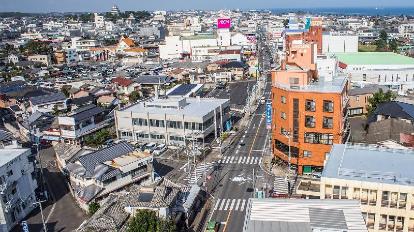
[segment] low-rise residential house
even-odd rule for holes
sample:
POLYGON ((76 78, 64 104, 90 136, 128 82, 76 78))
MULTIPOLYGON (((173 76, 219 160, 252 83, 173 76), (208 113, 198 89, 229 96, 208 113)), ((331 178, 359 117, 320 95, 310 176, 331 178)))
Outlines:
POLYGON ((48 66, 52 65, 52 63, 51 56, 49 55, 30 55, 32 56, 28 56, 28 60, 34 62, 40 63, 46 66, 48 66))
POLYGON ((52 144, 55 152, 55 155, 58 166, 61 170, 65 169, 67 164, 70 163, 75 162, 73 161, 81 156, 94 152, 94 150, 89 149, 76 144, 69 144, 62 142, 53 142, 52 144))
POLYGON ((78 109, 70 113, 66 116, 58 116, 58 123, 60 134, 61 139, 68 143, 78 143, 82 142, 85 136, 110 125, 112 118, 111 116, 106 116, 103 109, 92 104, 78 109))
POLYGON ((31 153, 30 149, 12 148, 4 148, 0 150, 0 194, 2 198, 0 202, 0 230, 5 232, 10 231, 33 210, 38 206, 34 204, 36 201, 35 191, 37 187, 37 181, 33 178, 34 174, 34 165, 29 160, 31 153))
POLYGON ((24 118, 22 122, 18 122, 19 131, 22 136, 26 139, 33 142, 36 141, 35 136, 43 138, 47 140, 57 140, 60 134, 57 125, 55 125, 56 119, 52 114, 37 111, 32 114, 25 118, 24 118))
POLYGON ((137 90, 140 84, 136 83, 130 79, 129 79, 122 77, 117 77, 113 79, 112 78, 112 82, 115 87, 118 94, 121 95, 128 95, 137 90))
POLYGON ((361 88, 354 88, 350 89, 348 93, 349 97, 349 109, 348 107, 350 117, 354 116, 358 116, 367 114, 368 99, 372 97, 374 93, 378 92, 381 88, 384 92, 388 91, 388 88, 384 86, 381 86, 373 84, 371 85, 367 85, 361 88))
POLYGON ((82 156, 81 156, 66 165, 66 170, 70 177, 71 184, 74 189, 76 197, 83 207, 92 200, 105 196, 112 192, 120 189, 131 184, 146 181, 153 181, 153 169, 152 164, 153 158, 151 154, 135 150, 133 146, 126 142, 122 142, 82 156))
POLYGON ((17 64, 15 63, 19 62, 19 57, 15 54, 10 54, 9 56, 8 54, 7 61, 8 63, 17 64))
POLYGON ((32 96, 29 100, 31 109, 32 114, 33 113, 37 111, 45 113, 50 113, 55 111, 56 110, 62 111, 67 109, 67 106, 66 101, 67 101, 66 97, 63 93, 59 92, 56 93, 52 93, 50 94, 33 97, 32 96))
POLYGON ((134 79, 134 82, 138 83, 140 86, 141 91, 142 91, 144 96, 156 95, 158 91, 159 95, 165 95, 165 91, 162 92, 161 90, 165 90, 165 87, 169 85, 175 81, 174 78, 168 76, 158 75, 142 75, 134 79))

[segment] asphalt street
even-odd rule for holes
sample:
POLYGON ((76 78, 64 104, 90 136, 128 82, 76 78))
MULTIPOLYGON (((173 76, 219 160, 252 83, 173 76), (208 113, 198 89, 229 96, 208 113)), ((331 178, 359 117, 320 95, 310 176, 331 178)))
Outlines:
MULTIPOLYGON (((54 152, 53 148, 46 148, 48 149, 41 150, 40 153, 45 179, 47 183, 47 187, 52 198, 49 202, 45 202, 43 206, 43 212, 46 223, 47 231, 52 231, 56 232, 65 231, 72 231, 79 227, 79 226, 86 218, 85 214, 77 205, 70 192, 66 183, 66 179, 57 168, 54 158, 54 152)), ((42 231, 42 220, 39 208, 38 206, 26 219, 28 223, 29 231, 42 231)), ((13 231, 22 231, 18 225, 13 231)))
MULTIPOLYGON (((264 150, 268 132, 266 128, 265 114, 265 106, 261 105, 252 117, 248 127, 230 148, 226 151, 221 160, 217 161, 216 167, 216 171, 212 173, 212 177, 208 182, 208 190, 211 191, 215 199, 215 203, 211 220, 222 223, 220 227, 220 231, 232 231, 237 232, 242 231, 242 228, 248 201, 253 196, 255 187, 260 190, 267 185, 270 191, 273 182, 273 178, 262 171, 259 165, 264 150), (262 184, 253 186, 253 174, 255 178, 257 184, 260 177, 262 184)), ((270 93, 269 82, 264 95, 268 98, 270 93)))
MULTIPOLYGON (((273 187, 274 177, 269 175, 261 169, 260 164, 266 146, 268 146, 269 132, 266 127, 265 110, 265 105, 258 105, 257 111, 251 117, 250 122, 247 127, 228 150, 224 153, 222 158, 218 161, 210 179, 207 183, 207 190, 214 196, 214 206, 211 215, 211 220, 221 223, 219 231, 226 232, 238 232, 243 231, 243 225, 248 204, 248 199, 254 197, 255 189, 267 192, 273 187)), ((264 74, 271 69, 271 54, 269 49, 263 40, 259 39, 259 61, 264 74)), ((270 99, 271 89, 270 79, 268 79, 265 88, 264 95, 266 99, 270 99)), ((249 92, 246 85, 242 91, 249 92)))

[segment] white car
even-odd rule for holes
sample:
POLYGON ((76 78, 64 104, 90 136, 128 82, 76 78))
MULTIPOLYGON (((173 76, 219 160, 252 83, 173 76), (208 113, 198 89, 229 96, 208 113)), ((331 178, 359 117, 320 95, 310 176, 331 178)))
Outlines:
POLYGON ((153 152, 156 147, 156 144, 154 143, 150 143, 146 145, 145 146, 144 152, 151 153, 153 152))
POLYGON ((153 152, 154 155, 159 155, 163 153, 167 150, 167 148, 165 144, 161 144, 157 146, 153 152))

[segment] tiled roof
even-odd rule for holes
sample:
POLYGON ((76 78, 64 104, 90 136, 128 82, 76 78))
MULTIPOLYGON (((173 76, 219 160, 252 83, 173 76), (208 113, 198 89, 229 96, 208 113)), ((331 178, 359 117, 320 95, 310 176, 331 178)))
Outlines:
POLYGON ((9 141, 13 139, 13 137, 12 133, 9 132, 5 130, 1 130, 0 128, 0 141, 9 141))
POLYGON ((168 83, 172 82, 173 79, 171 77, 159 75, 142 75, 135 79, 134 81, 141 84, 157 84, 162 83, 160 84, 168 83))
POLYGON ((135 47, 134 48, 124 49, 125 52, 137 52, 142 53, 147 52, 147 50, 143 48, 135 47))
POLYGON ((134 40, 131 39, 127 37, 123 38, 121 41, 125 42, 125 44, 126 44, 130 47, 136 46, 135 45, 135 44, 134 40))
POLYGON ((127 87, 128 86, 132 84, 133 82, 132 80, 125 78, 121 77, 117 77, 113 79, 112 78, 112 83, 115 83, 121 86, 127 87))
POLYGON ((75 120, 75 122, 80 122, 84 120, 94 116, 103 112, 104 111, 103 109, 92 104, 93 105, 88 105, 84 107, 78 109, 73 113, 70 116, 74 118, 75 120))
POLYGON ((85 176, 91 177, 94 175, 96 167, 106 161, 109 161, 133 151, 134 150, 133 146, 126 142, 122 142, 103 149, 83 156, 79 157, 79 161, 83 166, 86 170, 85 176))
POLYGON ((30 98, 31 103, 34 105, 38 105, 55 102, 64 101, 66 100, 66 98, 64 94, 60 92, 56 92, 58 93, 53 93, 48 95, 44 95, 30 98))

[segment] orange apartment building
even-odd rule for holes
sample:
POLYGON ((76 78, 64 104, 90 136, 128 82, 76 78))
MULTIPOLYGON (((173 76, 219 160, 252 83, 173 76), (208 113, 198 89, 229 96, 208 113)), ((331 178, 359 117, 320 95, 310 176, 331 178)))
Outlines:
POLYGON ((317 43, 300 40, 291 40, 289 48, 280 70, 272 71, 272 143, 274 156, 285 162, 289 162, 289 145, 290 149, 291 165, 301 174, 321 171, 326 156, 330 151, 332 143, 343 143, 347 136, 347 129, 348 79, 344 76, 324 77, 318 76, 316 62, 318 51, 317 43))

